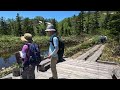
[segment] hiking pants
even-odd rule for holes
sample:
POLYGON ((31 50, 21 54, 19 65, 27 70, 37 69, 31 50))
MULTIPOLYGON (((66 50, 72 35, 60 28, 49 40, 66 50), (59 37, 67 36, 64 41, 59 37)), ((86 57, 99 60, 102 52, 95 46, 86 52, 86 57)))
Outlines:
POLYGON ((58 79, 57 73, 56 66, 58 60, 59 59, 55 57, 51 57, 51 62, 50 66, 51 68, 52 76, 54 79, 58 79))
POLYGON ((25 67, 23 68, 22 77, 20 78, 25 79, 35 79, 35 65, 29 65, 31 66, 25 67))

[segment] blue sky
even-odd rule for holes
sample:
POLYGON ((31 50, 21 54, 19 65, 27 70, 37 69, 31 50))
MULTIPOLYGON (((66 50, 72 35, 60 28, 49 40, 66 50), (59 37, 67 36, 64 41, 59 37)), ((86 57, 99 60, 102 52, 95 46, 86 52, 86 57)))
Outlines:
POLYGON ((54 18, 58 21, 60 21, 64 19, 65 18, 70 17, 74 15, 78 15, 80 11, 0 11, 0 17, 4 17, 5 19, 10 18, 10 19, 15 18, 16 18, 17 13, 21 14, 19 15, 25 17, 34 18, 36 16, 41 16, 45 18, 54 18))

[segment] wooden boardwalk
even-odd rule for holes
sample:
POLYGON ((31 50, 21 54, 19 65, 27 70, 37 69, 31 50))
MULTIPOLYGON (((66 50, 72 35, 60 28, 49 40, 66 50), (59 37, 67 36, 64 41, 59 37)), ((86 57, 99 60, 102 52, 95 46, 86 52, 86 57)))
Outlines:
MULTIPOLYGON (((117 66, 115 65, 100 63, 96 62, 96 61, 102 53, 102 51, 104 47, 104 45, 97 45, 95 46, 85 53, 73 60, 74 59, 69 58, 65 58, 66 61, 62 62, 57 64, 57 68, 58 78, 61 79, 112 79, 111 74, 112 70, 117 66)), ((49 68, 46 72, 41 72, 40 70, 38 73, 35 69, 36 79, 48 79, 52 76, 51 71, 49 68)), ((12 77, 14 79, 20 79, 20 77, 13 77, 11 73, 10 75, 9 75, 3 78, 10 77, 12 77)))

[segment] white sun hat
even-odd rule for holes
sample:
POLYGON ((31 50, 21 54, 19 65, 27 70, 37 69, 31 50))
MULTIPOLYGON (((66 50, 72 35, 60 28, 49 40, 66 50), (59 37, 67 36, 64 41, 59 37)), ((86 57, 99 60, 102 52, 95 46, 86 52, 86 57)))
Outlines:
POLYGON ((46 29, 45 31, 57 31, 53 28, 55 27, 51 24, 49 24, 46 29))

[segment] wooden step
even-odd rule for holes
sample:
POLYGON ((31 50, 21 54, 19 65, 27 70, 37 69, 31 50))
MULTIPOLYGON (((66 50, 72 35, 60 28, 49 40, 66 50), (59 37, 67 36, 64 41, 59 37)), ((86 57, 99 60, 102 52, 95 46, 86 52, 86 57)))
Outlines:
POLYGON ((50 68, 50 62, 44 65, 39 66, 39 71, 40 71, 44 72, 50 68))
POLYGON ((44 65, 50 62, 50 59, 46 59, 42 61, 41 62, 39 65, 44 65))
POLYGON ((38 67, 39 69, 39 71, 45 72, 46 70, 50 68, 50 59, 48 59, 41 61, 41 62, 38 67))

